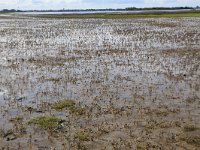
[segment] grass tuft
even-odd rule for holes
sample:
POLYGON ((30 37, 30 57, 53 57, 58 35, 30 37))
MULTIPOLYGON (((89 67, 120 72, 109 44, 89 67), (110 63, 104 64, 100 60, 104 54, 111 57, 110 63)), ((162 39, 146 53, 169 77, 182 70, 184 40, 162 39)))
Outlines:
POLYGON ((60 78, 48 78, 47 81, 58 82, 62 79, 60 78))
POLYGON ((36 117, 32 119, 27 123, 30 124, 34 124, 44 129, 51 130, 51 131, 57 129, 59 125, 59 121, 62 119, 52 116, 38 116, 40 117, 36 117))
POLYGON ((84 115, 86 113, 86 109, 81 107, 75 106, 70 108, 70 112, 77 115, 84 115))
POLYGON ((82 132, 78 132, 76 135, 76 139, 77 138, 81 141, 89 141, 91 137, 90 136, 87 132, 81 131, 82 132))
POLYGON ((58 101, 52 104, 51 107, 53 109, 57 110, 61 110, 61 109, 75 106, 75 102, 72 100, 65 99, 65 100, 58 101))

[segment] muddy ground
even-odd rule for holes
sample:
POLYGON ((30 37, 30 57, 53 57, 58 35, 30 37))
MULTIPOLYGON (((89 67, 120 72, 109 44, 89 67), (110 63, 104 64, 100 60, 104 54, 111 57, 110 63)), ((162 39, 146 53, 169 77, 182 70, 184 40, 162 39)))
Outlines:
POLYGON ((2 15, 0 19, 0 134, 0 149, 9 150, 74 150, 78 149, 97 150, 167 150, 200 150, 200 18, 157 18, 113 19, 43 19, 32 16, 16 15, 2 15), (39 116, 53 116, 62 119, 57 129, 45 129, 40 126, 29 123, 31 119, 39 116), (53 109, 52 103, 65 99, 73 100, 77 108, 81 108, 82 112, 67 108, 53 109))

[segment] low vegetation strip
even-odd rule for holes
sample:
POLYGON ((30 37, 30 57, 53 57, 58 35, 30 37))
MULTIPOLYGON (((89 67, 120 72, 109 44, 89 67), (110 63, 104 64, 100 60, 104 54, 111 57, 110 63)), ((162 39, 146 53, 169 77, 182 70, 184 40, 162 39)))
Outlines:
POLYGON ((53 116, 40 116, 33 118, 27 123, 32 124, 33 124, 37 125, 42 128, 45 129, 49 130, 53 130, 57 128, 58 128, 59 122, 61 119, 58 118, 53 116))
POLYGON ((68 19, 73 18, 83 19, 86 18, 98 18, 113 19, 117 19, 140 18, 148 18, 165 17, 200 17, 200 11, 198 10, 191 10, 193 11, 189 11, 173 12, 152 12, 134 13, 102 13, 84 14, 49 14, 35 15, 35 17, 42 18, 57 18, 59 19, 70 18, 68 19))
POLYGON ((66 100, 59 101, 52 104, 52 109, 59 110, 64 109, 62 108, 72 107, 76 104, 75 103, 74 101, 65 99, 66 100))

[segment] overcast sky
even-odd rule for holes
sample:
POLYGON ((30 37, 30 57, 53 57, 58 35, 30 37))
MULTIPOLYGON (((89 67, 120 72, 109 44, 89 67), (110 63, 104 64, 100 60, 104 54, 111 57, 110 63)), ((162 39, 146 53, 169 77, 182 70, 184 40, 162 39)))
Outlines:
POLYGON ((98 8, 117 8, 136 7, 157 7, 157 6, 161 7, 176 6, 195 6, 200 5, 200 0, 0 0, 0 9, 6 8, 11 9, 11 8, 18 9, 63 9, 61 8, 70 9, 79 9, 98 8))

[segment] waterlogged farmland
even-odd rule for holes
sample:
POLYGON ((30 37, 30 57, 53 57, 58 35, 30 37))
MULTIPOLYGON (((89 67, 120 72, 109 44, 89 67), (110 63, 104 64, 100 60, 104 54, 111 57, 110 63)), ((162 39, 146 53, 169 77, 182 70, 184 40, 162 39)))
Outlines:
POLYGON ((5 15, 0 18, 0 133, 0 149, 59 150, 74 149, 118 149, 122 150, 135 149, 151 149, 155 150, 184 149, 196 150, 200 148, 200 17, 192 18, 187 17, 177 18, 143 18, 121 19, 74 19, 42 18, 31 16, 27 16, 22 15, 5 15))

